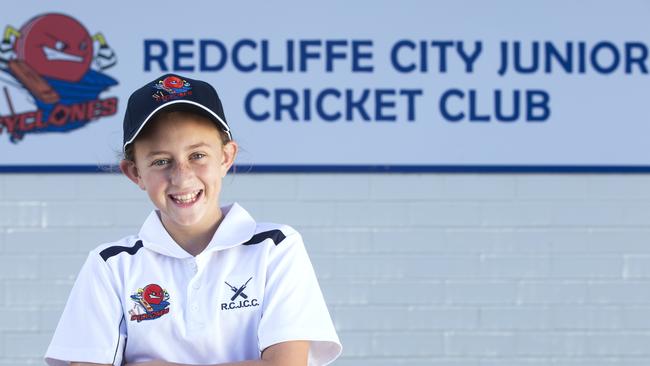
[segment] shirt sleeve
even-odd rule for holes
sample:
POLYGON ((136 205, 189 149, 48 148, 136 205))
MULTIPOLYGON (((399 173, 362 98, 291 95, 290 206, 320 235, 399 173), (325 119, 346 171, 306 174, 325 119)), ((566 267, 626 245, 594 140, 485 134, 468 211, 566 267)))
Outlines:
POLYGON ((294 231, 279 243, 270 249, 265 292, 261 318, 258 333, 260 350, 281 342, 295 340, 310 340, 309 360, 308 365, 326 365, 332 362, 340 355, 342 347, 337 335, 321 291, 317 279, 300 234, 294 231))
POLYGON ((126 325, 124 321, 121 301, 107 265, 95 250, 89 255, 76 280, 45 356, 45 362, 51 366, 63 366, 73 361, 120 365, 126 337, 126 325))

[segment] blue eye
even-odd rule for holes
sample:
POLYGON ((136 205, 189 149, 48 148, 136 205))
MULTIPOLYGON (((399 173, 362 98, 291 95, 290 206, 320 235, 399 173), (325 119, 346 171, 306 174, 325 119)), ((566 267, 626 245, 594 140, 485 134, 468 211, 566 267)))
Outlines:
POLYGON ((165 159, 161 159, 153 161, 151 165, 154 166, 163 166, 169 163, 169 160, 165 159))

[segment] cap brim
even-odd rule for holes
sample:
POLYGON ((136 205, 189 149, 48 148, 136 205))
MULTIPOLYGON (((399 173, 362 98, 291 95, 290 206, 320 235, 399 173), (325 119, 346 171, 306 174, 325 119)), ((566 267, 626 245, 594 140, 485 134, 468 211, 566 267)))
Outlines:
POLYGON ((193 101, 185 100, 173 100, 159 106, 147 116, 138 129, 128 141, 124 143, 123 149, 125 149, 128 144, 132 143, 139 134, 150 120, 158 113, 164 110, 173 106, 183 105, 182 104, 191 106, 199 110, 219 124, 222 130, 227 133, 230 140, 232 140, 232 135, 230 131, 229 127, 225 121, 211 110, 199 103, 193 101))

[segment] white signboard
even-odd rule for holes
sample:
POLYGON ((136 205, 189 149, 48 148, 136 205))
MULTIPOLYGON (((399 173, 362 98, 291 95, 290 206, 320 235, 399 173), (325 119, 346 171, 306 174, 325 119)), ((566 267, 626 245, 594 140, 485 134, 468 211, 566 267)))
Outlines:
POLYGON ((154 2, 20 1, 1 13, 0 26, 4 28, 0 59, 0 171, 96 171, 118 164, 122 134, 122 120, 127 99, 133 90, 167 72, 209 81, 220 93, 228 121, 242 150, 237 163, 242 171, 401 171, 649 171, 650 38, 646 20, 650 15, 650 3, 643 1, 392 1, 342 1, 311 2, 282 0, 243 2, 154 2))

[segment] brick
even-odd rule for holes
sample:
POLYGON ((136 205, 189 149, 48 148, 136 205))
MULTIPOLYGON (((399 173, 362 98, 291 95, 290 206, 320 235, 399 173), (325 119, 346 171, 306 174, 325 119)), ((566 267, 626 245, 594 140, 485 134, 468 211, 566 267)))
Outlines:
POLYGON ((21 306, 23 307, 9 308, 0 308, 0 328, 3 332, 10 331, 39 331, 39 318, 40 312, 38 308, 34 306, 21 306))
MULTIPOLYGON (((257 221, 275 222, 287 224, 292 226, 317 227, 335 226, 335 222, 339 219, 335 215, 335 203, 323 201, 300 202, 284 201, 282 202, 271 202, 260 205, 261 210, 259 216, 256 216, 257 221)), ((355 226, 354 221, 341 226, 355 226)), ((246 204, 243 208, 248 208, 246 204)))
POLYGON ((54 305, 60 305, 65 304, 73 284, 73 281, 59 282, 51 282, 31 280, 18 280, 9 282, 5 286, 5 291, 6 297, 5 304, 8 306, 54 305))
POLYGON ((363 201, 368 199, 370 195, 370 180, 367 175, 357 174, 334 175, 328 174, 315 174, 313 175, 301 175, 297 177, 297 191, 294 197, 298 200, 302 201, 306 200, 349 201, 363 201))
MULTIPOLYGON (((408 224, 414 226, 424 226, 428 227, 445 226, 477 226, 481 224, 480 217, 479 204, 471 202, 438 202, 432 201, 430 202, 412 202, 407 204, 408 210, 408 224)), ((403 217, 398 214, 393 217, 403 217)))
POLYGON ((548 328, 550 312, 547 307, 535 306, 494 306, 488 307, 484 306, 479 310, 480 316, 480 328, 490 330, 542 330, 548 328))
POLYGON ((460 175, 445 175, 443 178, 443 189, 445 199, 450 199, 462 201, 507 200, 514 198, 516 194, 515 185, 515 180, 514 176, 502 175, 466 174, 460 175))
POLYGON ((571 278, 621 278, 623 274, 623 258, 618 256, 565 255, 563 256, 553 256, 550 261, 550 277, 571 278))
POLYGON ((370 198, 372 201, 395 200, 406 202, 417 200, 426 200, 445 199, 444 178, 440 175, 428 175, 381 174, 373 175, 369 182, 370 198))
POLYGON ((396 218, 402 218, 407 216, 408 212, 404 204, 393 202, 338 202, 335 206, 335 224, 340 226, 349 227, 347 226, 359 227, 370 226, 375 227, 396 226, 396 218))
POLYGON ((587 298, 587 283, 583 281, 555 280, 557 281, 541 280, 535 281, 530 280, 526 281, 522 281, 518 283, 518 303, 529 304, 569 304, 584 303, 587 298))
POLYGON ((43 222, 42 214, 43 210, 42 204, 38 202, 28 201, 23 201, 19 202, 0 202, 0 227, 14 228, 27 227, 41 227, 43 222))
POLYGON ((85 255, 67 255, 63 256, 59 255, 50 255, 48 256, 43 256, 39 258, 38 274, 40 278, 51 280, 62 279, 66 279, 72 281, 76 278, 87 256, 85 255))
POLYGON ((484 357, 499 356, 503 357, 515 354, 514 345, 516 337, 513 333, 505 332, 485 332, 446 332, 444 337, 445 345, 445 355, 452 356, 477 356, 484 357))
POLYGON ((408 303, 404 304, 378 307, 374 306, 340 306, 330 309, 332 316, 337 321, 337 329, 344 331, 424 331, 458 329, 472 329, 478 326, 478 308, 422 307, 416 307, 408 303))
POLYGON ((628 278, 646 278, 650 277, 650 254, 646 255, 628 255, 624 256, 624 262, 623 277, 628 278))
POLYGON ((75 251, 76 254, 87 253, 101 244, 113 242, 130 235, 136 235, 140 229, 140 225, 137 226, 129 227, 124 226, 120 227, 99 228, 93 227, 88 228, 86 227, 78 229, 78 240, 79 244, 77 249, 75 251))
POLYGON ((393 357, 397 356, 408 357, 421 357, 439 355, 443 353, 444 347, 444 341, 442 333, 430 332, 410 332, 406 333, 398 332, 392 332, 388 333, 378 333, 373 335, 372 354, 380 356, 393 357))
POLYGON ((8 201, 69 201, 74 199, 76 195, 76 180, 72 179, 68 175, 48 174, 25 174, 23 175, 10 175, 6 177, 4 181, 5 191, 12 193, 6 197, 8 201))
POLYGON ((6 234, 7 245, 5 249, 6 253, 15 254, 36 254, 59 253, 75 253, 78 249, 78 235, 75 229, 9 229, 6 234))
POLYGON ((548 317, 548 325, 556 330, 583 331, 609 329, 613 330, 621 327, 622 323, 621 311, 616 307, 607 306, 579 305, 554 305, 549 308, 548 317))
POLYGON ((51 339, 51 334, 34 333, 4 332, 5 356, 8 357, 23 357, 42 358, 46 351, 51 339))
POLYGON ((624 304, 633 305, 650 303, 650 282, 634 282, 622 281, 593 282, 588 285, 587 300, 588 303, 606 304, 624 304))
POLYGON ((521 357, 554 357, 581 356, 585 355, 585 348, 584 333, 557 332, 557 331, 550 332, 540 331, 527 331, 525 332, 518 332, 515 337, 513 344, 516 356, 521 357))
POLYGON ((112 214, 111 225, 114 226, 133 226, 135 225, 140 226, 146 219, 154 207, 148 200, 139 200, 141 201, 127 202, 116 202, 108 206, 103 206, 99 209, 107 209, 112 214))
POLYGON ((62 314, 64 306, 62 304, 55 308, 48 307, 42 309, 38 312, 39 316, 38 323, 38 329, 42 332, 53 334, 58 324, 59 319, 62 314))
POLYGON ((372 245, 372 241, 373 233, 367 229, 359 229, 351 228, 345 231, 337 230, 329 230, 321 228, 307 228, 300 231, 307 249, 310 254, 314 253, 321 254, 346 254, 367 253, 374 252, 372 245))
POLYGON ((78 174, 71 177, 76 183, 76 199, 83 202, 94 201, 107 201, 111 202, 116 201, 145 200, 147 194, 125 176, 121 174, 104 174, 98 175, 78 174))
POLYGON ((445 284, 445 294, 447 304, 514 304, 517 299, 517 284, 512 282, 477 281, 447 281, 445 284))
POLYGON ((619 315, 619 322, 620 320, 619 328, 623 330, 650 330, 650 317, 647 316, 650 310, 650 305, 644 306, 632 306, 626 305, 624 306, 616 306, 616 309, 619 315))
POLYGON ((467 278, 476 274, 478 258, 469 256, 420 256, 404 255, 388 257, 363 254, 359 255, 331 256, 320 256, 313 258, 315 265, 320 273, 327 277, 340 278, 400 278, 404 279, 415 278, 467 278))
POLYGON ((481 278, 491 277, 496 278, 540 278, 547 277, 549 273, 549 257, 545 256, 524 256, 502 255, 484 255, 480 257, 479 274, 481 278))
POLYGON ((444 286, 443 282, 393 281, 374 280, 366 282, 336 281, 327 280, 320 282, 321 288, 328 303, 335 305, 360 305, 364 304, 383 305, 391 305, 407 303, 411 305, 422 305, 439 304, 445 301, 444 290, 444 286))
POLYGON ((3 255, 0 259, 0 278, 9 280, 20 279, 36 279, 38 271, 38 259, 36 256, 10 255, 3 255))
POLYGON ((647 346, 650 341, 650 333, 646 332, 610 332, 606 333, 594 333, 586 335, 586 353, 593 356, 623 356, 627 357, 632 356, 650 356, 650 348, 647 346))
POLYGON ((235 200, 239 201, 244 200, 264 201, 285 200, 295 200, 297 195, 298 186, 297 181, 297 175, 291 174, 236 174, 229 174, 222 182, 222 202, 227 202, 235 200))
POLYGON ((103 203, 95 202, 48 202, 44 208, 44 226, 56 228, 61 227, 93 227, 102 226, 107 227, 113 225, 114 215, 112 208, 113 202, 107 202, 103 203))

